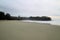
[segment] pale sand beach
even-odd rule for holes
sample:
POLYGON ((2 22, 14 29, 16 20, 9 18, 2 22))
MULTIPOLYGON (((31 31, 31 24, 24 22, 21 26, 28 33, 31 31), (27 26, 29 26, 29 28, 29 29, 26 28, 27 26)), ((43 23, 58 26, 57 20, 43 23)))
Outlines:
POLYGON ((60 26, 47 24, 39 23, 33 23, 29 22, 15 21, 0 21, 0 40, 60 40, 60 26))

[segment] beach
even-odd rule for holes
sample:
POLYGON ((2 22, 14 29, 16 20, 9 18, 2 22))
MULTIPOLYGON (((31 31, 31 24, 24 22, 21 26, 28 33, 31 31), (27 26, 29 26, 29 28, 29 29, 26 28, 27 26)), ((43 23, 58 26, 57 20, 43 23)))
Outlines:
POLYGON ((2 21, 1 19, 0 24, 0 40, 60 40, 60 26, 56 25, 54 25, 42 23, 28 22, 18 21, 16 20, 14 21, 10 20, 12 21, 7 20, 3 21, 5 20, 2 21))

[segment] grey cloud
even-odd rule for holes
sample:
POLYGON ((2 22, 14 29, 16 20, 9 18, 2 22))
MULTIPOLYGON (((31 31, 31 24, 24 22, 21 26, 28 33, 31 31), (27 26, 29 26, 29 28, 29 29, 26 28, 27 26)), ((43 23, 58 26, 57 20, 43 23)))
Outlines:
MULTIPOLYGON (((12 14, 11 15, 15 14, 16 15, 28 16, 33 15, 51 15, 49 16, 54 15, 60 15, 60 10, 59 12, 60 5, 60 1, 58 0, 1 0, 0 2, 0 6, 6 7, 6 9, 11 9, 11 8, 13 9, 8 11, 9 12, 10 11, 11 12, 12 11, 14 13, 12 14), (15 11, 14 12, 14 10, 15 10, 15 11)), ((1 9, 6 11, 4 8, 1 8, 1 9)))

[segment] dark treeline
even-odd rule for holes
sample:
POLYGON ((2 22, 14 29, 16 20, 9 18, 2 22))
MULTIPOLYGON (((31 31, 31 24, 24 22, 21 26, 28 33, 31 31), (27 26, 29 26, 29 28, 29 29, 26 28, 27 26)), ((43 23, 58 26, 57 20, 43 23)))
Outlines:
POLYGON ((0 11, 0 20, 21 20, 21 19, 19 15, 18 17, 12 16, 8 13, 5 14, 4 12, 0 11))
POLYGON ((40 17, 38 16, 34 17, 32 16, 30 17, 22 17, 21 16, 22 20, 32 20, 43 21, 50 21, 53 20, 49 17, 45 16, 40 17))
POLYGON ((31 17, 33 16, 29 17, 30 20, 35 20, 46 21, 51 21, 51 18, 46 16, 38 17, 40 16, 35 17, 31 17))
POLYGON ((8 13, 5 14, 4 12, 0 11, 0 20, 35 20, 46 21, 51 21, 51 18, 46 16, 38 17, 40 16, 35 17, 31 16, 32 17, 23 17, 17 16, 19 17, 12 16, 8 13))

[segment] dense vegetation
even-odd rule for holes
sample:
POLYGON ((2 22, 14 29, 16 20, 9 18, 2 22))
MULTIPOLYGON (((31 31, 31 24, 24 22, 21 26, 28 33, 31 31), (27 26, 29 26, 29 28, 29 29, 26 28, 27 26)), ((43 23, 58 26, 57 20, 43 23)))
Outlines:
POLYGON ((28 18, 31 20, 35 20, 46 21, 51 21, 51 18, 46 16, 38 17, 32 17, 32 16, 28 18))
POLYGON ((32 17, 19 17, 21 16, 16 17, 12 16, 8 13, 5 14, 4 12, 0 11, 0 20, 35 20, 46 21, 51 21, 51 18, 46 16, 38 17, 40 16, 35 17, 31 16, 32 17))
POLYGON ((21 18, 20 17, 16 17, 12 16, 8 13, 5 14, 4 12, 0 11, 0 20, 21 20, 21 18))

